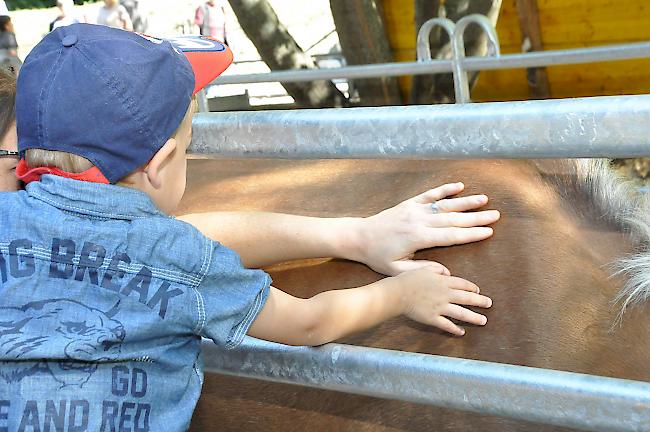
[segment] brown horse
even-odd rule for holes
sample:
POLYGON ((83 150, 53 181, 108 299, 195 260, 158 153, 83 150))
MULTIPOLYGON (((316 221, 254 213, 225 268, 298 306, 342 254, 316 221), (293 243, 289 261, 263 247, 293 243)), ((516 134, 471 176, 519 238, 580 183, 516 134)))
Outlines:
MULTIPOLYGON (((212 210, 261 210, 323 216, 363 216, 373 214, 440 183, 463 180, 469 193, 486 193, 491 199, 491 207, 501 211, 502 219, 495 227, 495 237, 481 243, 422 251, 419 257, 444 263, 453 273, 476 282, 494 301, 485 328, 468 328, 467 335, 459 339, 401 318, 347 339, 345 343, 562 370, 638 380, 649 381, 650 318, 642 305, 628 308, 619 324, 617 318, 622 306, 643 302, 650 291, 650 205, 629 185, 619 180, 600 161, 349 161, 223 161, 197 160, 190 162, 189 186, 181 210, 185 212, 212 210), (615 276, 615 261, 626 271, 615 276)), ((484 431, 559 430, 534 424, 367 397, 207 374, 202 396, 193 419, 192 431, 226 430, 443 431, 479 430, 484 431)), ((323 290, 367 284, 381 277, 361 264, 337 260, 311 260, 269 268, 276 286, 298 296, 310 296, 323 290)))

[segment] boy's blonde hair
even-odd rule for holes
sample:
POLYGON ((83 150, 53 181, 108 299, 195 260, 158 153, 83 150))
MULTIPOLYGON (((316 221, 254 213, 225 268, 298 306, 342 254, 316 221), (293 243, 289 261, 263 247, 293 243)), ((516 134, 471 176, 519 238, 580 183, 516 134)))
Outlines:
MULTIPOLYGON (((69 173, 81 173, 93 167, 93 164, 87 159, 77 155, 65 152, 39 149, 28 149, 25 153, 25 161, 28 167, 32 168, 41 167, 53 167, 69 173)), ((195 97, 193 97, 187 110, 181 122, 170 138, 176 138, 182 126, 191 121, 193 115, 197 110, 198 105, 195 97)))

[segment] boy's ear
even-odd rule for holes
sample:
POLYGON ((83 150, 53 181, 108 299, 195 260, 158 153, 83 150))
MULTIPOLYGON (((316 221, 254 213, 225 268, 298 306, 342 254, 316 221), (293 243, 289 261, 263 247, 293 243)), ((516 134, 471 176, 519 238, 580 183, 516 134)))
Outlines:
POLYGON ((171 158, 177 147, 177 141, 173 138, 169 138, 166 142, 158 151, 149 162, 144 170, 144 172, 152 186, 156 189, 160 188, 162 184, 160 176, 160 171, 167 160, 171 158))

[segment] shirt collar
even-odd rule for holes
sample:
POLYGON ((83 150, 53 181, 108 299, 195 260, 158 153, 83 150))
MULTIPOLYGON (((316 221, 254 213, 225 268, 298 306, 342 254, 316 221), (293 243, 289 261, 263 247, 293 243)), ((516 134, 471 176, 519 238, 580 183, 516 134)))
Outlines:
POLYGON ((135 189, 109 184, 104 184, 74 180, 58 176, 46 174, 42 176, 41 181, 33 182, 26 186, 26 190, 29 196, 47 203, 59 209, 90 216, 114 219, 130 220, 155 216, 169 217, 158 209, 147 194, 135 189))

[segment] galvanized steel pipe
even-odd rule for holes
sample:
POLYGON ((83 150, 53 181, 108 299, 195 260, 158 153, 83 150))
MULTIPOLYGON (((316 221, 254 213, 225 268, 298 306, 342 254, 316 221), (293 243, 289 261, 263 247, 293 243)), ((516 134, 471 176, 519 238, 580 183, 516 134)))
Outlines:
POLYGON ((453 38, 455 28, 455 24, 449 19, 441 17, 436 17, 428 20, 421 26, 417 36, 416 47, 416 56, 418 62, 431 61, 430 32, 436 27, 441 27, 446 32, 450 42, 453 38))
POLYGON ((204 342, 203 348, 206 370, 219 373, 390 399, 400 400, 593 431, 650 431, 650 383, 471 360, 335 344, 331 344, 316 348, 294 347, 247 338, 244 344, 235 350, 224 350, 209 342, 204 342))
POLYGON ((466 56, 464 42, 464 34, 467 28, 471 24, 475 24, 481 27, 488 39, 488 56, 494 56, 498 58, 500 55, 500 47, 498 37, 496 31, 487 17, 479 14, 471 14, 460 19, 456 24, 453 36, 451 40, 453 57, 453 72, 455 95, 455 103, 466 103, 471 102, 468 78, 464 63, 466 56))
MULTIPOLYGON (((516 54, 507 54, 496 57, 469 57, 462 60, 462 68, 467 71, 540 67, 545 66, 586 63, 633 59, 650 57, 650 42, 634 43, 575 49, 553 50, 516 54)), ((217 78, 212 84, 235 84, 273 82, 298 82, 347 78, 351 79, 444 73, 451 73, 453 69, 452 60, 430 60, 419 62, 408 62, 386 63, 325 69, 276 71, 268 73, 233 75, 224 75, 217 78)))
POLYGON ((582 157, 634 157, 650 155, 650 95, 642 95, 453 105, 417 106, 277 111, 212 113, 197 114, 194 118, 191 151, 217 158, 246 157, 297 159, 336 158, 340 159, 369 158, 432 159, 582 157))

